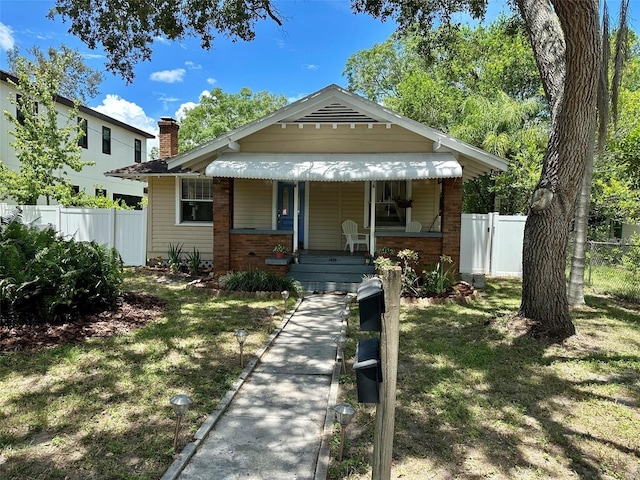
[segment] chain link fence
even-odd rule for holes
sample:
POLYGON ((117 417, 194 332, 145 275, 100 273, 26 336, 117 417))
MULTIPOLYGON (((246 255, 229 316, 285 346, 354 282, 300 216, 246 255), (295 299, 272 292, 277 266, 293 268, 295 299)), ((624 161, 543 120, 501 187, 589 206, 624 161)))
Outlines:
POLYGON ((592 241, 588 243, 587 264, 585 274, 585 285, 597 292, 609 294, 636 301, 640 301, 640 242, 619 241, 599 242, 592 241))

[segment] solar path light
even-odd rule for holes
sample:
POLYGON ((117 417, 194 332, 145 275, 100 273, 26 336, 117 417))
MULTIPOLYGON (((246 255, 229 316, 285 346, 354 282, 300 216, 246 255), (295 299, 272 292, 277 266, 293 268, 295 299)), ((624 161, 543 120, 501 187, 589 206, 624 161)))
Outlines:
POLYGON ((281 295, 283 299, 284 303, 284 314, 286 314, 287 306, 287 299, 288 299, 290 295, 288 291, 286 290, 285 290, 281 292, 281 295))
POLYGON ((234 335, 235 336, 240 348, 240 358, 241 368, 245 367, 244 366, 243 355, 243 350, 245 341, 248 336, 248 332, 245 329, 235 330, 234 335))
POLYGON ((338 351, 338 355, 341 360, 343 373, 346 374, 346 367, 345 363, 344 352, 347 342, 347 337, 343 334, 342 334, 334 338, 334 342, 336 343, 338 351))
POLYGON ((184 394, 179 394, 171 397, 170 402, 173 408, 174 412, 176 416, 176 422, 173 446, 173 451, 175 454, 177 447, 178 437, 182 418, 187 412, 189 408, 193 401, 190 397, 184 394))
POLYGON ((267 307, 267 311, 270 316, 273 317, 277 311, 277 308, 274 306, 272 305, 267 307))
POLYGON ((338 461, 342 461, 343 451, 345 440, 345 433, 346 427, 351 421, 355 413, 355 409, 347 403, 343 403, 336 405, 333 409, 336 415, 336 420, 341 424, 340 445, 339 450, 338 461))

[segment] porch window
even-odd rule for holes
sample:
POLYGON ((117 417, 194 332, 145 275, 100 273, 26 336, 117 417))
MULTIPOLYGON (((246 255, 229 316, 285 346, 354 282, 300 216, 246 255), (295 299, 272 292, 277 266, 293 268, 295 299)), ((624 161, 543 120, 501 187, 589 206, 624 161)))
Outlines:
POLYGON ((213 220, 213 181, 209 178, 180 178, 179 181, 179 223, 203 222, 211 224, 213 220))
MULTIPOLYGON (((410 199, 410 186, 406 180, 395 180, 387 181, 381 181, 371 182, 371 186, 375 186, 375 190, 370 188, 369 201, 369 207, 371 201, 375 202, 376 227, 399 227, 404 229, 406 224, 406 209, 402 207, 403 201, 410 199)), ((369 219, 370 213, 367 214, 368 221, 369 219)), ((366 211, 370 212, 370 207, 366 211)))

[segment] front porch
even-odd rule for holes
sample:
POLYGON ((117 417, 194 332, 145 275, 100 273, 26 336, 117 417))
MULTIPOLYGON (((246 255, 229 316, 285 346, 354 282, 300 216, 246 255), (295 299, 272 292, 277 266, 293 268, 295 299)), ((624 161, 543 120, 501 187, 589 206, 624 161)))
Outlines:
POLYGON ((287 276, 296 280, 303 286, 306 291, 338 291, 355 292, 364 275, 372 275, 376 272, 373 264, 368 262, 365 252, 356 252, 352 254, 347 251, 311 250, 301 250, 299 254, 298 263, 290 263, 287 276))

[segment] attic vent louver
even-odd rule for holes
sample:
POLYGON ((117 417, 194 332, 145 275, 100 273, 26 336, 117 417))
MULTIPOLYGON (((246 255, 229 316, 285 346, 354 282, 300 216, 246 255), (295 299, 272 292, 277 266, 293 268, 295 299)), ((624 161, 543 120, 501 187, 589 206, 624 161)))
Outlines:
POLYGON ((333 103, 318 109, 299 118, 293 121, 296 123, 375 123, 379 121, 369 116, 339 103, 333 103))

